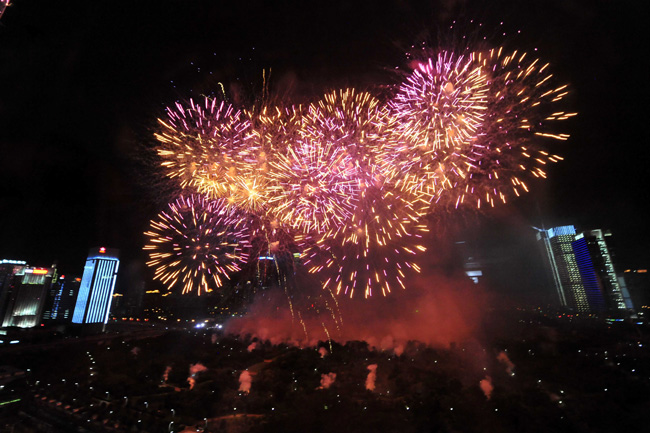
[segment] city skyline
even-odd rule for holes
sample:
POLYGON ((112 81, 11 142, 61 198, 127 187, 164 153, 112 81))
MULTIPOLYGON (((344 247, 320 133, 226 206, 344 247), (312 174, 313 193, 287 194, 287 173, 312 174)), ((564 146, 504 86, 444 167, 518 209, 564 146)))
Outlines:
POLYGON ((648 82, 642 60, 647 45, 644 3, 578 0, 517 1, 513 0, 333 0, 328 2, 175 0, 33 2, 26 0, 0 0, 0 432, 294 432, 601 432, 642 430, 650 421, 650 232, 647 228, 645 169, 650 156, 644 131, 648 82))

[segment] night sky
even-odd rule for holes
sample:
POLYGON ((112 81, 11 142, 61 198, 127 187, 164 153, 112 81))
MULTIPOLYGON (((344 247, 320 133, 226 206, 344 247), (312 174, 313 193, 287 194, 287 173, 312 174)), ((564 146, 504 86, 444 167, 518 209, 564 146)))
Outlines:
POLYGON ((576 224, 579 229, 610 228, 616 237, 618 259, 623 267, 649 267, 650 232, 646 228, 646 168, 649 160, 646 119, 647 75, 641 60, 648 51, 641 2, 581 1, 386 1, 339 1, 317 2, 265 1, 228 2, 184 0, 119 2, 86 0, 45 2, 14 0, 0 21, 0 258, 21 259, 42 267, 56 261, 64 272, 80 273, 89 247, 99 245, 121 248, 127 275, 147 278, 142 251, 144 229, 165 202, 164 192, 157 192, 142 149, 153 144, 152 134, 167 103, 214 94, 222 81, 232 102, 248 102, 260 91, 262 70, 271 68, 271 92, 295 102, 312 101, 325 91, 351 85, 372 91, 396 81, 394 67, 407 67, 404 50, 425 40, 434 45, 445 41, 439 37, 453 18, 470 38, 487 33, 494 45, 532 52, 550 64, 558 83, 570 83, 572 93, 563 107, 580 115, 561 127, 573 137, 567 142, 549 143, 551 150, 566 159, 550 169, 549 180, 534 184, 534 192, 511 206, 480 217, 482 228, 492 228, 477 241, 500 251, 526 226, 576 224))

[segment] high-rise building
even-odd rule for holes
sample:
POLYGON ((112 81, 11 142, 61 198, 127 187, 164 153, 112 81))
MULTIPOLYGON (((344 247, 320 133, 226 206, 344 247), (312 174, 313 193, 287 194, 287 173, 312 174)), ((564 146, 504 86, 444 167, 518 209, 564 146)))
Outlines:
POLYGON ((91 248, 86 262, 72 319, 73 324, 107 324, 119 265, 119 251, 115 249, 110 249, 103 247, 91 248))
POLYGON ((537 229, 537 240, 541 242, 547 267, 551 274, 560 306, 573 308, 582 313, 590 310, 589 304, 580 271, 577 264, 572 244, 575 239, 576 231, 573 225, 552 228, 547 230, 537 229))
POLYGON ((581 235, 585 240, 588 251, 593 263, 595 272, 599 280, 601 286, 606 307, 610 311, 632 309, 631 301, 627 295, 629 305, 626 305, 621 285, 620 285, 608 244, 612 236, 610 231, 605 231, 598 229, 585 231, 581 235))
POLYGON ((62 275, 57 281, 53 283, 48 291, 48 295, 43 312, 43 323, 48 324, 56 324, 71 323, 72 317, 80 287, 81 278, 62 275))
POLYGON ((595 312, 604 312, 607 308, 603 292, 603 288, 600 279, 599 279, 586 241, 583 234, 577 234, 576 239, 571 244, 575 254, 576 261, 582 280, 589 306, 589 310, 595 312))
POLYGON ((24 261, 2 259, 0 262, 0 326, 2 326, 9 301, 15 288, 15 283, 17 279, 16 275, 21 272, 23 268, 28 264, 24 261))
POLYGON ((610 312, 633 311, 632 301, 625 285, 615 269, 613 256, 609 243, 611 239, 611 232, 597 229, 577 233, 574 226, 563 226, 545 230, 537 229, 537 239, 542 242, 547 260, 561 305, 575 308, 577 311, 610 312))
POLYGON ((626 285, 629 290, 633 304, 637 312, 641 316, 650 317, 650 274, 647 269, 626 269, 623 273, 626 285))
POLYGON ((28 266, 24 264, 18 265, 14 264, 10 272, 4 267, 2 272, 3 276, 2 292, 0 296, 3 305, 1 307, 4 311, 2 323, 3 327, 13 326, 25 328, 37 326, 41 323, 41 316, 47 293, 53 280, 56 276, 56 267, 46 268, 37 268, 28 266))

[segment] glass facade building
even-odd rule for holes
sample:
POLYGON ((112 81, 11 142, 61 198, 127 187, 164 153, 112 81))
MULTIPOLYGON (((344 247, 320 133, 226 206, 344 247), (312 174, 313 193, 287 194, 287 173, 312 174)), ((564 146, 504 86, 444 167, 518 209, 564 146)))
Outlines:
POLYGON ((633 311, 632 303, 629 295, 614 267, 613 255, 611 251, 611 232, 598 229, 577 233, 574 226, 562 226, 545 230, 537 229, 537 239, 542 242, 549 269, 552 275, 558 298, 561 306, 570 307, 580 312, 607 312, 614 313, 624 311, 633 311))
POLYGON ((72 315, 75 307, 76 301, 80 286, 81 278, 60 276, 57 282, 53 283, 48 292, 47 300, 45 304, 43 316, 43 323, 49 324, 56 323, 70 323, 72 319, 72 315))
POLYGON ((38 326, 41 322, 41 317, 46 297, 52 282, 56 277, 56 267, 46 268, 37 268, 24 265, 10 264, 10 270, 7 266, 3 267, 1 279, 2 283, 0 297, 0 309, 3 314, 1 325, 5 327, 13 326, 27 328, 38 326))
POLYGON ((606 306, 603 294, 603 289, 594 267, 593 261, 589 253, 586 240, 582 235, 578 235, 576 240, 571 243, 575 252, 576 262, 578 266, 582 279, 590 309, 590 311, 598 312, 602 312, 606 310, 606 306))
POLYGON ((572 244, 575 239, 576 231, 573 225, 556 227, 546 230, 538 230, 537 238, 542 244, 546 261, 551 274, 559 302, 561 306, 573 308, 580 312, 587 312, 590 308, 582 278, 576 260, 572 244))
POLYGON ((596 229, 583 232, 582 235, 585 239, 585 243, 594 266, 594 270, 598 278, 603 291, 604 299, 607 309, 612 311, 617 310, 633 309, 628 295, 628 302, 626 303, 624 298, 623 289, 618 279, 609 245, 611 237, 611 232, 596 229))
POLYGON ((71 323, 81 324, 106 323, 108 319, 119 266, 118 250, 101 247, 91 249, 85 265, 71 323))

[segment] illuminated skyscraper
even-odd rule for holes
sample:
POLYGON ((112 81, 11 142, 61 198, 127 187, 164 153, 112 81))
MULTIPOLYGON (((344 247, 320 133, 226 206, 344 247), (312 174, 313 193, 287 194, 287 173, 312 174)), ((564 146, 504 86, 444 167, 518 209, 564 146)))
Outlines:
POLYGON ((23 261, 22 264, 13 263, 5 263, 2 273, 2 284, 0 296, 2 303, 0 309, 4 311, 2 323, 3 327, 15 326, 25 328, 37 326, 41 323, 41 316, 47 292, 53 280, 56 276, 56 268, 36 268, 27 266, 23 261))
POLYGON ((589 253, 586 241, 582 233, 575 236, 576 239, 571 244, 574 250, 575 258, 582 280, 589 306, 590 311, 595 312, 602 312, 607 310, 603 293, 603 289, 595 269, 592 258, 589 253))
POLYGON ((590 307, 577 263, 572 244, 575 239, 576 231, 573 225, 552 228, 547 230, 537 229, 537 240, 542 242, 545 258, 553 280, 560 305, 573 308, 581 312, 589 311, 590 307))
POLYGON ((0 326, 2 326, 9 301, 15 288, 17 279, 16 274, 20 273, 26 266, 28 264, 24 261, 1 259, 0 262, 0 326))
POLYGON ((612 312, 633 310, 632 302, 625 286, 620 282, 615 270, 612 256, 607 239, 612 237, 610 232, 597 229, 576 233, 574 226, 565 226, 544 230, 538 229, 537 239, 543 242, 545 252, 561 305, 573 307, 578 311, 605 312, 612 312))
POLYGON ((106 323, 108 319, 119 265, 118 250, 102 247, 91 249, 86 262, 72 319, 72 323, 81 324, 89 324, 106 323))
POLYGON ((607 310, 611 311, 633 309, 629 296, 619 282, 615 269, 611 252, 608 244, 611 239, 611 232, 598 229, 586 231, 576 236, 576 240, 584 239, 584 246, 590 257, 600 288, 602 292, 603 300, 607 310))
POLYGON ((76 303, 77 296, 79 292, 81 278, 61 276, 57 281, 53 283, 48 291, 48 295, 43 312, 43 324, 55 324, 70 323, 76 303))

